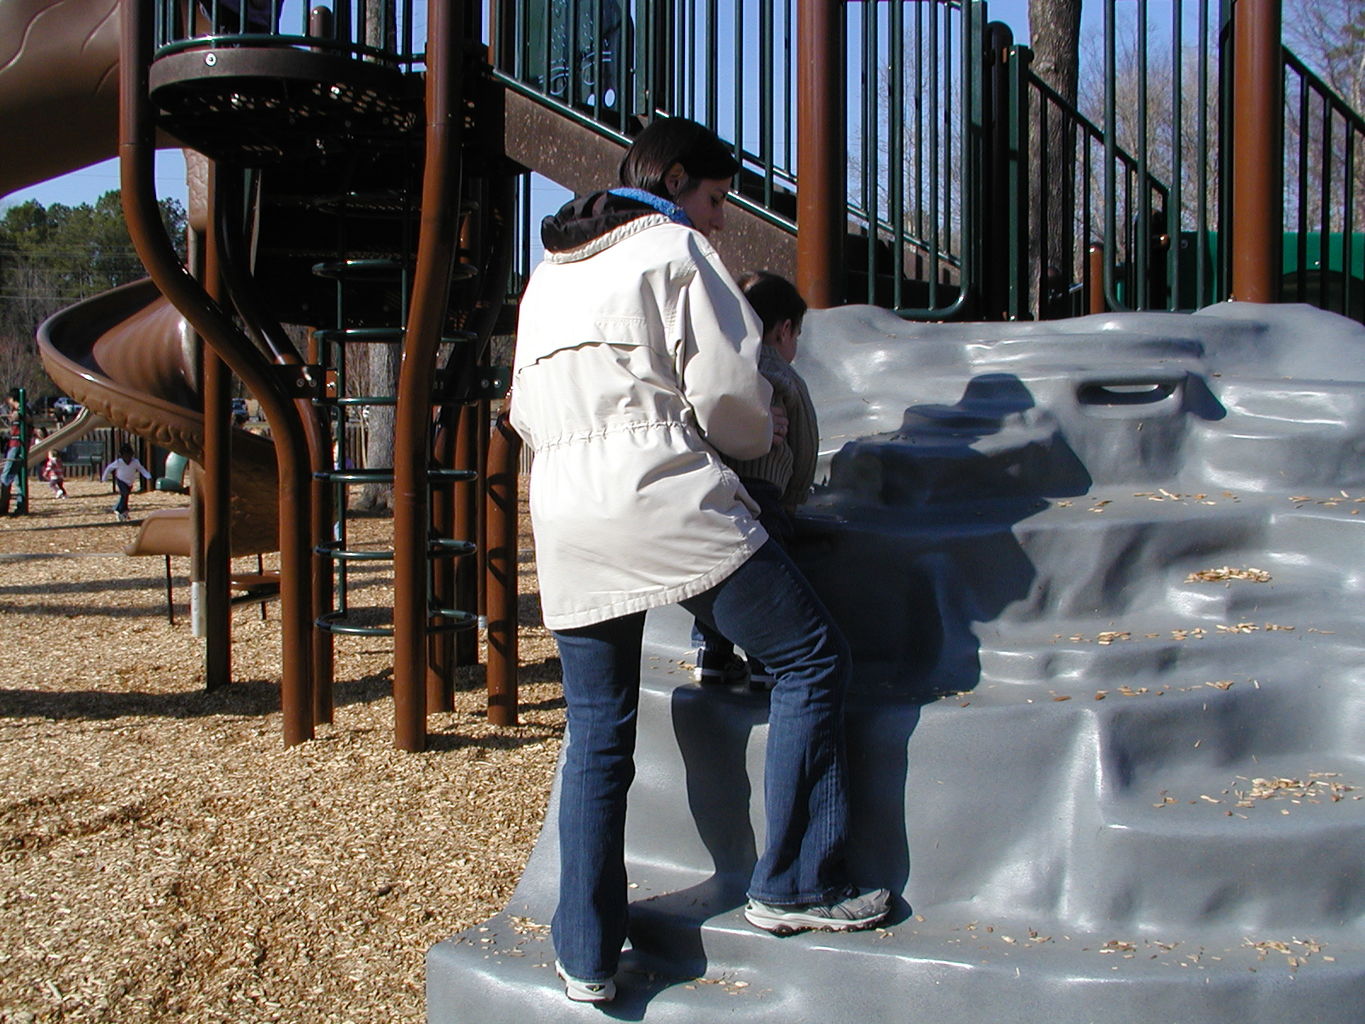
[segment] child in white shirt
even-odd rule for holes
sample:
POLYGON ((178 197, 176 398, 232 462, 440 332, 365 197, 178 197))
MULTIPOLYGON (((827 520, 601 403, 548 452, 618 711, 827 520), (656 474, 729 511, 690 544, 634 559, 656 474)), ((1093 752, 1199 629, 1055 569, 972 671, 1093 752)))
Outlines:
POLYGON ((108 464, 101 473, 101 480, 107 480, 112 473, 119 493, 119 501, 110 508, 120 522, 129 521, 129 496, 139 474, 146 479, 151 479, 151 475, 136 457, 131 445, 125 444, 120 447, 119 458, 108 464))

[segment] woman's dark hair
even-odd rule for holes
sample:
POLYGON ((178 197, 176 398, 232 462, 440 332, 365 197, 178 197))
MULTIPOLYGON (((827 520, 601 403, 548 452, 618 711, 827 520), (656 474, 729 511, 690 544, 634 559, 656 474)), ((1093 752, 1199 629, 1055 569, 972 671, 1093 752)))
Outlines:
POLYGON ((795 286, 783 276, 767 271, 752 271, 741 276, 737 283, 761 320, 765 335, 785 320, 791 320, 796 327, 800 327, 807 309, 807 304, 795 286))
POLYGON ((739 171, 740 165, 730 148, 709 128, 685 118, 677 117, 654 121, 637 137, 620 165, 619 175, 622 185, 641 189, 664 198, 670 198, 665 183, 666 174, 676 164, 681 164, 689 180, 682 191, 687 191, 695 182, 705 179, 729 179, 739 171))
POLYGON ((125 443, 120 446, 118 455, 126 460, 135 455, 134 450, 131 445, 125 443))

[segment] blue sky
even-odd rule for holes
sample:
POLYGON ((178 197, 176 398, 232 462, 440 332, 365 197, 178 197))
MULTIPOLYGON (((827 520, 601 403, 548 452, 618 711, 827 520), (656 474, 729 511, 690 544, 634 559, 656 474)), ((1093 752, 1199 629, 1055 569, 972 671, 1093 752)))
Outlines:
MULTIPOLYGON (((105 162, 14 192, 0 199, 0 208, 34 199, 46 206, 58 203, 70 206, 94 202, 101 194, 119 187, 119 173, 116 159, 105 162)), ((161 151, 157 157, 156 181, 158 196, 185 200, 184 163, 179 151, 161 151)), ((1013 28, 1017 39, 1021 41, 1027 38, 1027 0, 993 0, 989 6, 990 18, 1008 23, 1013 28)), ((556 205, 563 192, 551 183, 538 181, 534 185, 539 198, 543 196, 546 203, 556 205)), ((286 18, 290 9, 286 6, 286 18)))
MULTIPOLYGON (((92 203, 106 192, 120 188, 118 159, 114 159, 11 193, 0 200, 0 206, 16 205, 34 199, 46 207, 58 203, 69 206, 92 203)), ((180 150, 164 150, 157 153, 155 177, 158 196, 162 198, 176 198, 186 203, 185 162, 180 150)))

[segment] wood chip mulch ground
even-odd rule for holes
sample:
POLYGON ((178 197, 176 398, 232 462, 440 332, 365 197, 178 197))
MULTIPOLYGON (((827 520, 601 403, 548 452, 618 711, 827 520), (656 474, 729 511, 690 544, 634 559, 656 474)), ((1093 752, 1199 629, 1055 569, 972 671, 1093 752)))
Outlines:
MULTIPOLYGON (((487 725, 481 668, 460 669, 455 712, 432 715, 430 750, 413 755, 394 750, 390 640, 338 637, 335 720, 310 743, 284 748, 279 710, 280 638, 277 608, 238 607, 233 613, 233 685, 211 693, 204 689, 203 641, 192 636, 186 609, 188 559, 173 560, 177 624, 167 623, 163 560, 124 556, 142 513, 187 502, 178 494, 134 493, 132 523, 115 522, 108 485, 73 479, 62 501, 36 480, 30 515, 0 519, 0 1023, 23 1022, 418 1022, 424 1019, 424 955, 430 946, 499 912, 518 881, 542 821, 564 724, 554 644, 539 622, 531 551, 522 551, 521 725, 503 730, 487 725)), ((380 568, 356 578, 356 592, 383 603, 389 579, 380 568)), ((354 528, 381 543, 389 522, 373 517, 354 528)))

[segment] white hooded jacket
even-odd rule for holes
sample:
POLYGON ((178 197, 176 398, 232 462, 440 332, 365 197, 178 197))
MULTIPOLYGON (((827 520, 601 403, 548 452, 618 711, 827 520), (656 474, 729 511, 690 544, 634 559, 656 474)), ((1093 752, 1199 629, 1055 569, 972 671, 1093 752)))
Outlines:
POLYGON ((532 276, 521 302, 511 401, 511 422, 533 452, 530 503, 545 625, 555 631, 575 628, 694 597, 726 578, 767 540, 749 496, 716 452, 743 459, 764 454, 772 444, 771 387, 757 371, 761 325, 704 235, 632 201, 603 195, 576 202, 575 247, 549 253, 532 276))

